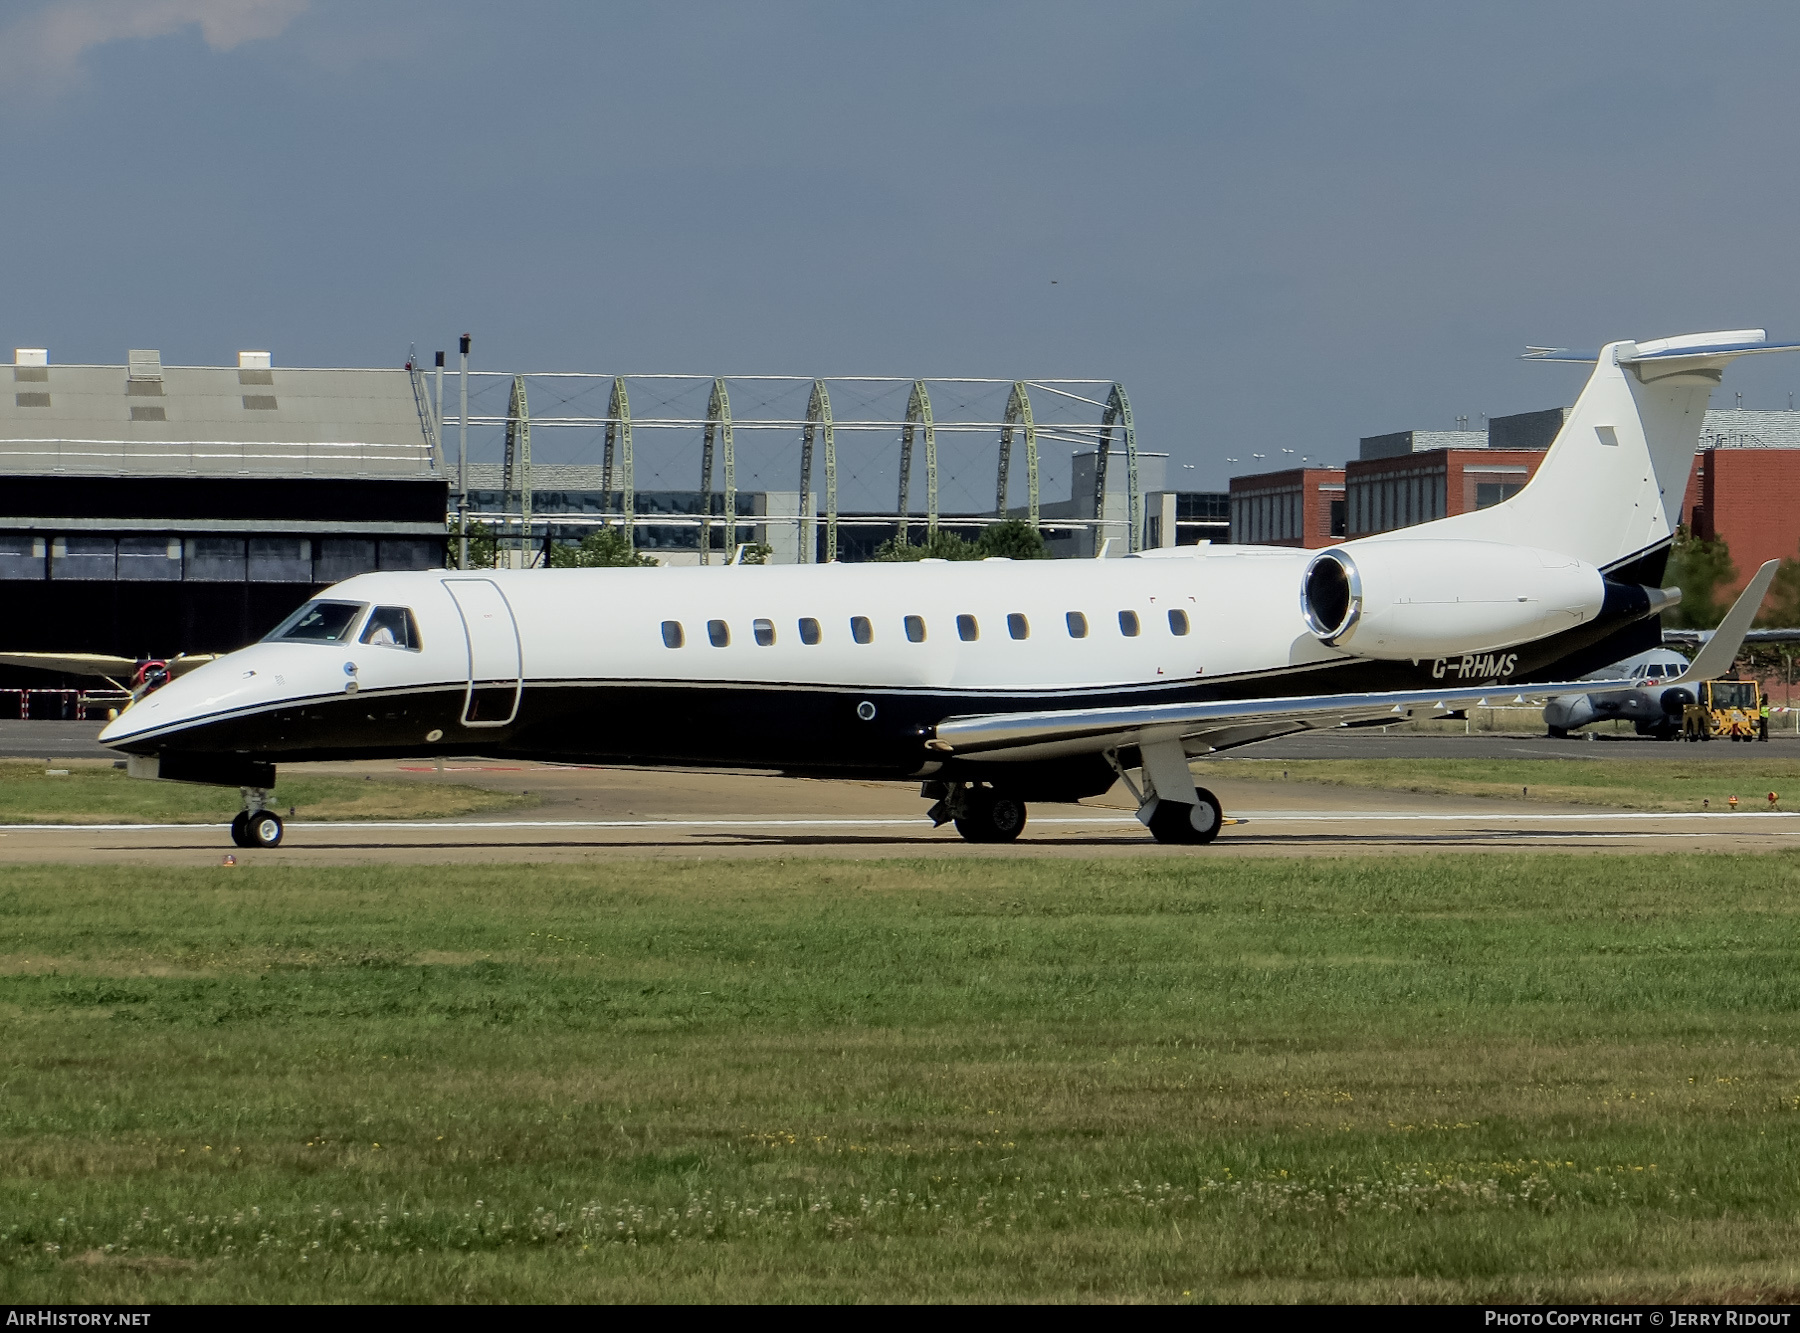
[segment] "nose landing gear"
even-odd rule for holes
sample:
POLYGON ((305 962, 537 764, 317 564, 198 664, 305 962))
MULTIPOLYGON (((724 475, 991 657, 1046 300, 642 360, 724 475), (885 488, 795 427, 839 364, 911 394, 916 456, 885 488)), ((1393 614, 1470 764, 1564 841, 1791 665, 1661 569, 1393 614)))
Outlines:
POLYGON ((280 844, 284 831, 283 822, 277 814, 265 808, 268 793, 265 789, 246 787, 242 789, 245 809, 233 818, 230 828, 232 839, 237 846, 245 848, 274 848, 280 844))

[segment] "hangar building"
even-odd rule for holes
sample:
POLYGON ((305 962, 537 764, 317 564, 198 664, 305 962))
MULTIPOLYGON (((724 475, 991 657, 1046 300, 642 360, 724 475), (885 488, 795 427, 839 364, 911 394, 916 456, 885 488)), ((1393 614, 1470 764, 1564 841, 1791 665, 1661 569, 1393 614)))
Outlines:
POLYGON ((0 392, 0 591, 10 611, 1 651, 101 652, 140 657, 235 649, 257 638, 317 589, 359 572, 441 566, 445 555, 447 488, 428 405, 406 370, 280 368, 264 352, 241 352, 236 367, 164 367, 155 351, 133 351, 122 365, 52 365, 42 349, 15 352, 10 395, 0 392))

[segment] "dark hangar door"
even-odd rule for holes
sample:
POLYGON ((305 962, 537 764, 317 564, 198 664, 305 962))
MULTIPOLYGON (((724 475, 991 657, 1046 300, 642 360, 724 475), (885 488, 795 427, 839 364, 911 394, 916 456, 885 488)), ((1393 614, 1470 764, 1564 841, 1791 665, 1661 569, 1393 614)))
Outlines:
POLYGON ((462 720, 466 727, 497 727, 511 722, 517 713, 522 681, 522 654, 516 623, 504 595, 492 580, 445 580, 462 618, 469 652, 469 686, 462 720))

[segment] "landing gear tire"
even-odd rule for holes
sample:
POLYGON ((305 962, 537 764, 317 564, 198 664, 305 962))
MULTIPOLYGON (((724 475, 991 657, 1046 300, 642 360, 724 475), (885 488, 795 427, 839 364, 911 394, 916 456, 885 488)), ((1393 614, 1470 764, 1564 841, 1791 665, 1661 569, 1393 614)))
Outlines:
POLYGON ((1025 827, 1027 815, 1024 803, 1013 798, 978 788, 969 792, 965 812, 953 820, 957 831, 966 841, 980 843, 1004 843, 1016 840, 1025 827))
POLYGON ((1547 726, 1547 733, 1550 738, 1559 739, 1566 739, 1569 733, 1567 728, 1555 726, 1547 726))
POLYGON ((1195 788, 1200 803, 1193 805, 1163 800, 1158 802, 1148 821, 1148 826, 1154 838, 1159 842, 1169 844, 1207 844, 1215 839, 1223 824, 1222 810, 1216 796, 1207 789, 1195 788))
POLYGON ((264 810, 253 814, 239 816, 246 820, 245 827, 246 846, 261 848, 274 848, 280 844, 284 830, 280 817, 272 812, 264 810))
POLYGON ((230 827, 230 835, 235 845, 242 848, 247 848, 251 846, 247 830, 249 818, 248 812, 240 812, 232 819, 230 827))

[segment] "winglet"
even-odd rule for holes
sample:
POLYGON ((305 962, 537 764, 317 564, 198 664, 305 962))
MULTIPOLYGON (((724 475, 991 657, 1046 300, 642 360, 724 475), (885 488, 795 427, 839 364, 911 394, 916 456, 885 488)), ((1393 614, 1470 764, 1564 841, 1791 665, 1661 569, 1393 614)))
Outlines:
POLYGON ((1740 651, 1751 623, 1758 612, 1779 566, 1780 561, 1772 560, 1762 565, 1685 671, 1678 679, 1680 683, 1715 679, 1727 673, 1740 651))

